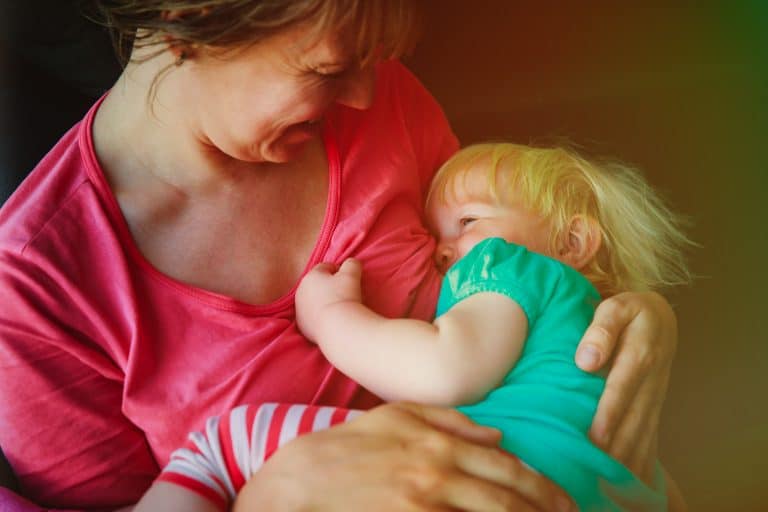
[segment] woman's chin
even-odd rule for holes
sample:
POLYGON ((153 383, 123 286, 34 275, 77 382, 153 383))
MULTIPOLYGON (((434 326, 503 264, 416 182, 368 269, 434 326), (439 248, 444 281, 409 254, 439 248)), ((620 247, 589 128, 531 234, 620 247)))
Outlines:
POLYGON ((319 129, 314 126, 306 126, 302 124, 291 127, 278 139, 271 144, 264 152, 265 160, 276 163, 285 163, 296 159, 301 156, 308 146, 310 141, 315 140, 319 135, 319 129))
POLYGON ((263 141, 254 144, 249 147, 240 147, 238 151, 228 152, 230 156, 244 162, 255 163, 286 163, 297 159, 302 156, 311 141, 316 140, 320 134, 319 126, 315 123, 300 123, 289 127, 273 140, 263 141))
POLYGON ((307 142, 302 143, 297 143, 289 145, 283 144, 269 149, 262 157, 262 161, 273 163, 287 163, 298 159, 303 154, 307 146, 307 142))

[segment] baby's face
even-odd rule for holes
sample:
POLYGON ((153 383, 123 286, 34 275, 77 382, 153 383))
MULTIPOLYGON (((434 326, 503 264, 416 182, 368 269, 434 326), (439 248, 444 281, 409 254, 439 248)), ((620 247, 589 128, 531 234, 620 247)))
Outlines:
POLYGON ((427 208, 428 220, 437 237, 437 247, 435 253, 435 260, 439 270, 443 273, 459 259, 465 255, 478 243, 487 238, 496 237, 502 238, 509 242, 524 246, 530 251, 549 255, 549 223, 543 218, 520 205, 498 205, 490 200, 457 197, 443 202, 437 200, 431 201, 427 208))

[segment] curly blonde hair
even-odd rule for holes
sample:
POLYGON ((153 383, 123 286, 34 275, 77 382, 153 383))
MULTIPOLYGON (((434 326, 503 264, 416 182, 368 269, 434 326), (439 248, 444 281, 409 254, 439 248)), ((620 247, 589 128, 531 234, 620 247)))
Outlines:
POLYGON ((685 259, 685 249, 695 245, 682 230, 687 220, 671 210, 636 169, 615 160, 588 160, 570 146, 537 147, 508 143, 484 143, 469 146, 459 151, 440 168, 433 180, 427 201, 445 201, 460 192, 465 196, 488 199, 502 205, 513 197, 522 198, 525 207, 549 220, 553 229, 549 236, 550 249, 568 231, 571 219, 579 214, 597 221, 603 241, 594 258, 581 271, 605 297, 624 291, 640 291, 657 290, 688 283, 693 279, 685 259), (466 180, 469 175, 478 171, 487 173, 482 189, 466 190, 469 185, 479 180, 466 180))

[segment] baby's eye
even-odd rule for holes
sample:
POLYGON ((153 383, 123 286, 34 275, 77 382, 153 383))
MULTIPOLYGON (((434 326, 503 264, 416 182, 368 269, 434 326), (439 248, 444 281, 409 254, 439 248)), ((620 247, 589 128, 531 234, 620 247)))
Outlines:
POLYGON ((459 222, 462 227, 464 227, 477 220, 476 218, 472 217, 462 217, 459 222))

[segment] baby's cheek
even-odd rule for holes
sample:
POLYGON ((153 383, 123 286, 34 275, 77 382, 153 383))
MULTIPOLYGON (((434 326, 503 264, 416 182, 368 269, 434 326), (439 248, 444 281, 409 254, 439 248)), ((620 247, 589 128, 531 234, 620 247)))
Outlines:
POLYGON ((466 254, 470 252, 472 248, 484 239, 483 237, 472 234, 468 234, 463 237, 457 244, 457 259, 463 258, 466 254))

